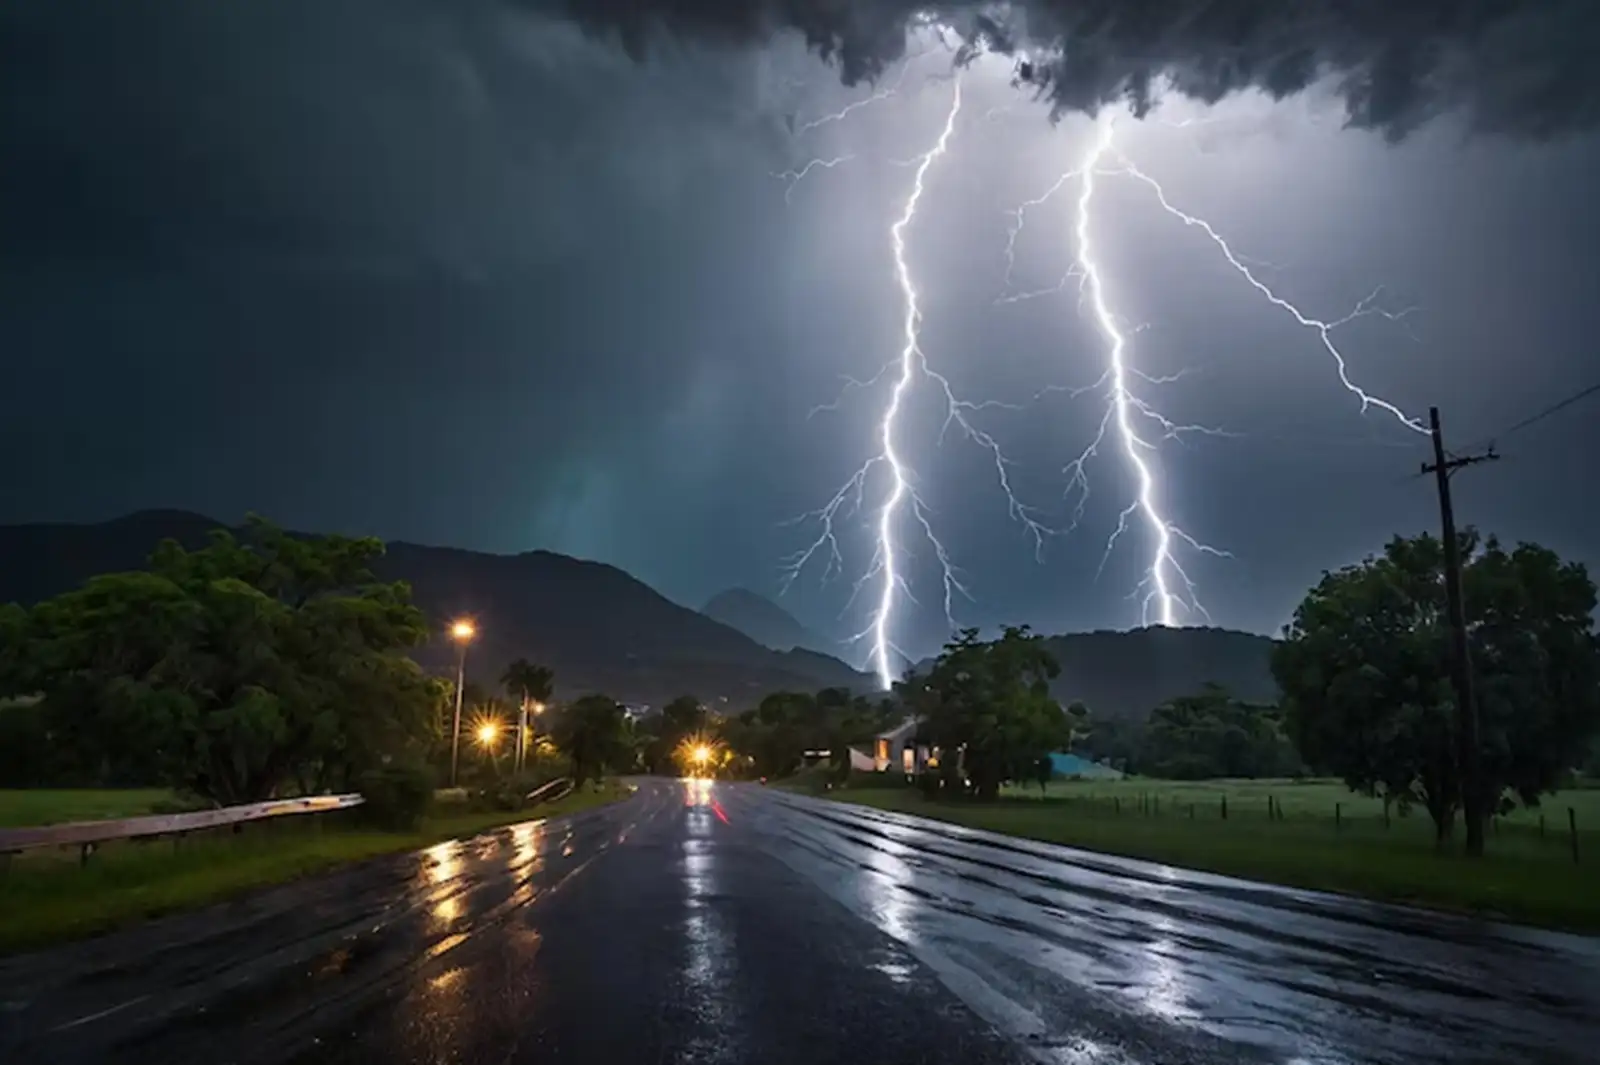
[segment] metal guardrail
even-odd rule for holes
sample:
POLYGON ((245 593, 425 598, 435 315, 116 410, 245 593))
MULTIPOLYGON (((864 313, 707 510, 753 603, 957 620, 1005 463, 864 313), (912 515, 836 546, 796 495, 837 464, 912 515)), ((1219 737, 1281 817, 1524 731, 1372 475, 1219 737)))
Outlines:
POLYGON ((365 801, 361 794, 348 794, 287 799, 178 814, 145 816, 112 820, 64 823, 53 825, 0 829, 0 855, 45 847, 78 846, 91 849, 96 844, 118 840, 148 838, 243 824, 281 816, 324 812, 358 806, 365 801))
POLYGON ((525 801, 536 803, 547 801, 556 801, 564 797, 572 791, 574 786, 573 781, 569 778, 557 778, 547 782, 525 796, 525 801))

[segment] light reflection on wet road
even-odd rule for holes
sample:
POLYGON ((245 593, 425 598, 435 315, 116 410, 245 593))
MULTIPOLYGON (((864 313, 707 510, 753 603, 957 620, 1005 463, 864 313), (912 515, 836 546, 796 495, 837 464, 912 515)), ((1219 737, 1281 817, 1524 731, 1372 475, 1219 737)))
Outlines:
POLYGON ((753 823, 775 854, 900 942, 960 991, 969 1005, 1048 1060, 1061 1047, 1064 1060, 1161 1061, 1182 1058, 1287 1062, 1593 1062, 1600 1044, 1600 942, 1300 891, 1274 888, 1003 837, 884 812, 778 794, 751 801, 736 791, 729 810, 753 823))
POLYGON ((528 824, 260 894, 250 900, 37 955, 0 961, 0 1062, 544 1062, 986 1062, 1563 1063, 1594 1062, 1600 1041, 1600 940, 1542 934, 1123 861, 747 786, 645 780, 633 800, 566 819, 528 824))

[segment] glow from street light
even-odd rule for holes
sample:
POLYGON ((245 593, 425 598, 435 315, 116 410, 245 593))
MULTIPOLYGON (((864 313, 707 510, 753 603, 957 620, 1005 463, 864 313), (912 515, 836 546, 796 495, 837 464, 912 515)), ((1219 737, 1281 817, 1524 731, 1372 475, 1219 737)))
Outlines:
POLYGON ((452 638, 458 641, 467 642, 474 638, 476 634, 475 624, 470 619, 458 619, 452 625, 450 631, 452 638))
POLYGON ((703 766, 709 762, 712 754, 710 747, 704 744, 695 746, 692 752, 692 757, 695 763, 703 766))
POLYGON ((477 741, 484 747, 492 746, 498 737, 501 728, 496 722, 486 721, 478 726, 476 730, 477 741))

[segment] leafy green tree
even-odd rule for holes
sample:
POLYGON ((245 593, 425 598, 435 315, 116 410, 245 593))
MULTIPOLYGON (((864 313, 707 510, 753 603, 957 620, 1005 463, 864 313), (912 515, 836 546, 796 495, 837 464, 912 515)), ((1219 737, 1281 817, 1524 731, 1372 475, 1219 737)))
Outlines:
POLYGON ((661 717, 666 734, 676 742, 687 736, 704 731, 708 723, 708 713, 697 697, 690 695, 681 695, 668 702, 661 712, 661 717))
POLYGON ((922 736, 946 752, 957 752, 976 798, 993 799, 1004 779, 1032 777, 1038 760, 1070 743, 1071 725, 1062 707, 1049 695, 1049 683, 1060 669, 1039 638, 1024 627, 1007 627, 998 641, 981 642, 976 629, 966 629, 947 645, 925 678, 910 675, 902 690, 911 706, 924 717, 922 736))
POLYGON ((1142 771, 1151 776, 1175 779, 1252 778, 1287 775, 1298 769, 1293 747, 1283 733, 1278 708, 1237 702, 1221 685, 1207 684, 1200 693, 1173 699, 1152 711, 1143 734, 1142 771))
POLYGON ((0 603, 0 699, 33 694, 26 689, 28 683, 23 672, 24 653, 29 617, 27 610, 15 603, 0 603))
POLYGON ((1100 762, 1127 773, 1144 773, 1145 722, 1100 717, 1096 719, 1086 733, 1074 739, 1074 750, 1093 761, 1100 762))
POLYGON ((607 768, 627 769, 632 763, 631 737, 624 708, 611 697, 600 694, 588 694, 563 707, 556 713, 551 731, 553 741, 572 764, 574 780, 579 786, 600 776, 607 768))
POLYGON ((421 759, 431 738, 440 691, 405 654, 424 639, 427 631, 405 585, 376 582, 368 566, 383 550, 377 539, 297 538, 253 516, 242 539, 219 529, 206 548, 191 552, 168 540, 152 555, 149 571, 103 575, 31 610, 26 626, 20 686, 42 694, 54 739, 77 750, 85 764, 117 767, 227 804, 270 798, 292 781, 304 787, 351 786, 362 771, 393 759, 421 759))
POLYGON ((1092 716, 1088 706, 1083 701, 1075 700, 1063 707, 1069 729, 1067 749, 1072 749, 1089 735, 1092 730, 1092 716))
POLYGON ((634 734, 637 759, 645 771, 654 774, 671 774, 678 772, 676 757, 680 746, 691 736, 711 737, 714 730, 712 716, 696 696, 680 695, 668 702, 659 713, 650 714, 637 723, 634 734))
MULTIPOLYGON (((1440 843, 1450 836, 1462 796, 1455 749, 1456 704, 1450 677, 1450 640, 1443 579, 1443 547, 1435 537, 1392 539, 1381 555, 1325 576, 1300 605, 1273 657, 1272 669, 1284 693, 1287 729, 1308 765, 1341 776, 1350 787, 1404 804, 1420 803, 1430 812, 1440 843)), ((1584 568, 1534 544, 1523 544, 1510 551, 1469 529, 1461 533, 1464 595, 1478 706, 1483 798, 1489 810, 1517 801, 1534 806, 1578 762, 1600 719, 1600 663, 1594 629, 1595 587, 1584 568)), ((1481 850, 1481 832, 1468 832, 1468 852, 1481 850)))

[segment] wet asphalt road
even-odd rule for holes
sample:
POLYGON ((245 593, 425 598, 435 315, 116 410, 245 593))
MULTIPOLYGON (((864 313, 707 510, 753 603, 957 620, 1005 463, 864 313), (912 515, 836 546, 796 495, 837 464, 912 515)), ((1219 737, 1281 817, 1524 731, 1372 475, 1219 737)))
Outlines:
POLYGON ((786 1063, 856 1062, 1403 1063, 1592 1063, 1600 1060, 1600 940, 1544 934, 1183 872, 742 786, 654 781, 627 802, 567 819, 527 825, 263 893, 245 902, 160 921, 92 942, 0 962, 0 1062, 269 1062, 786 1063))

